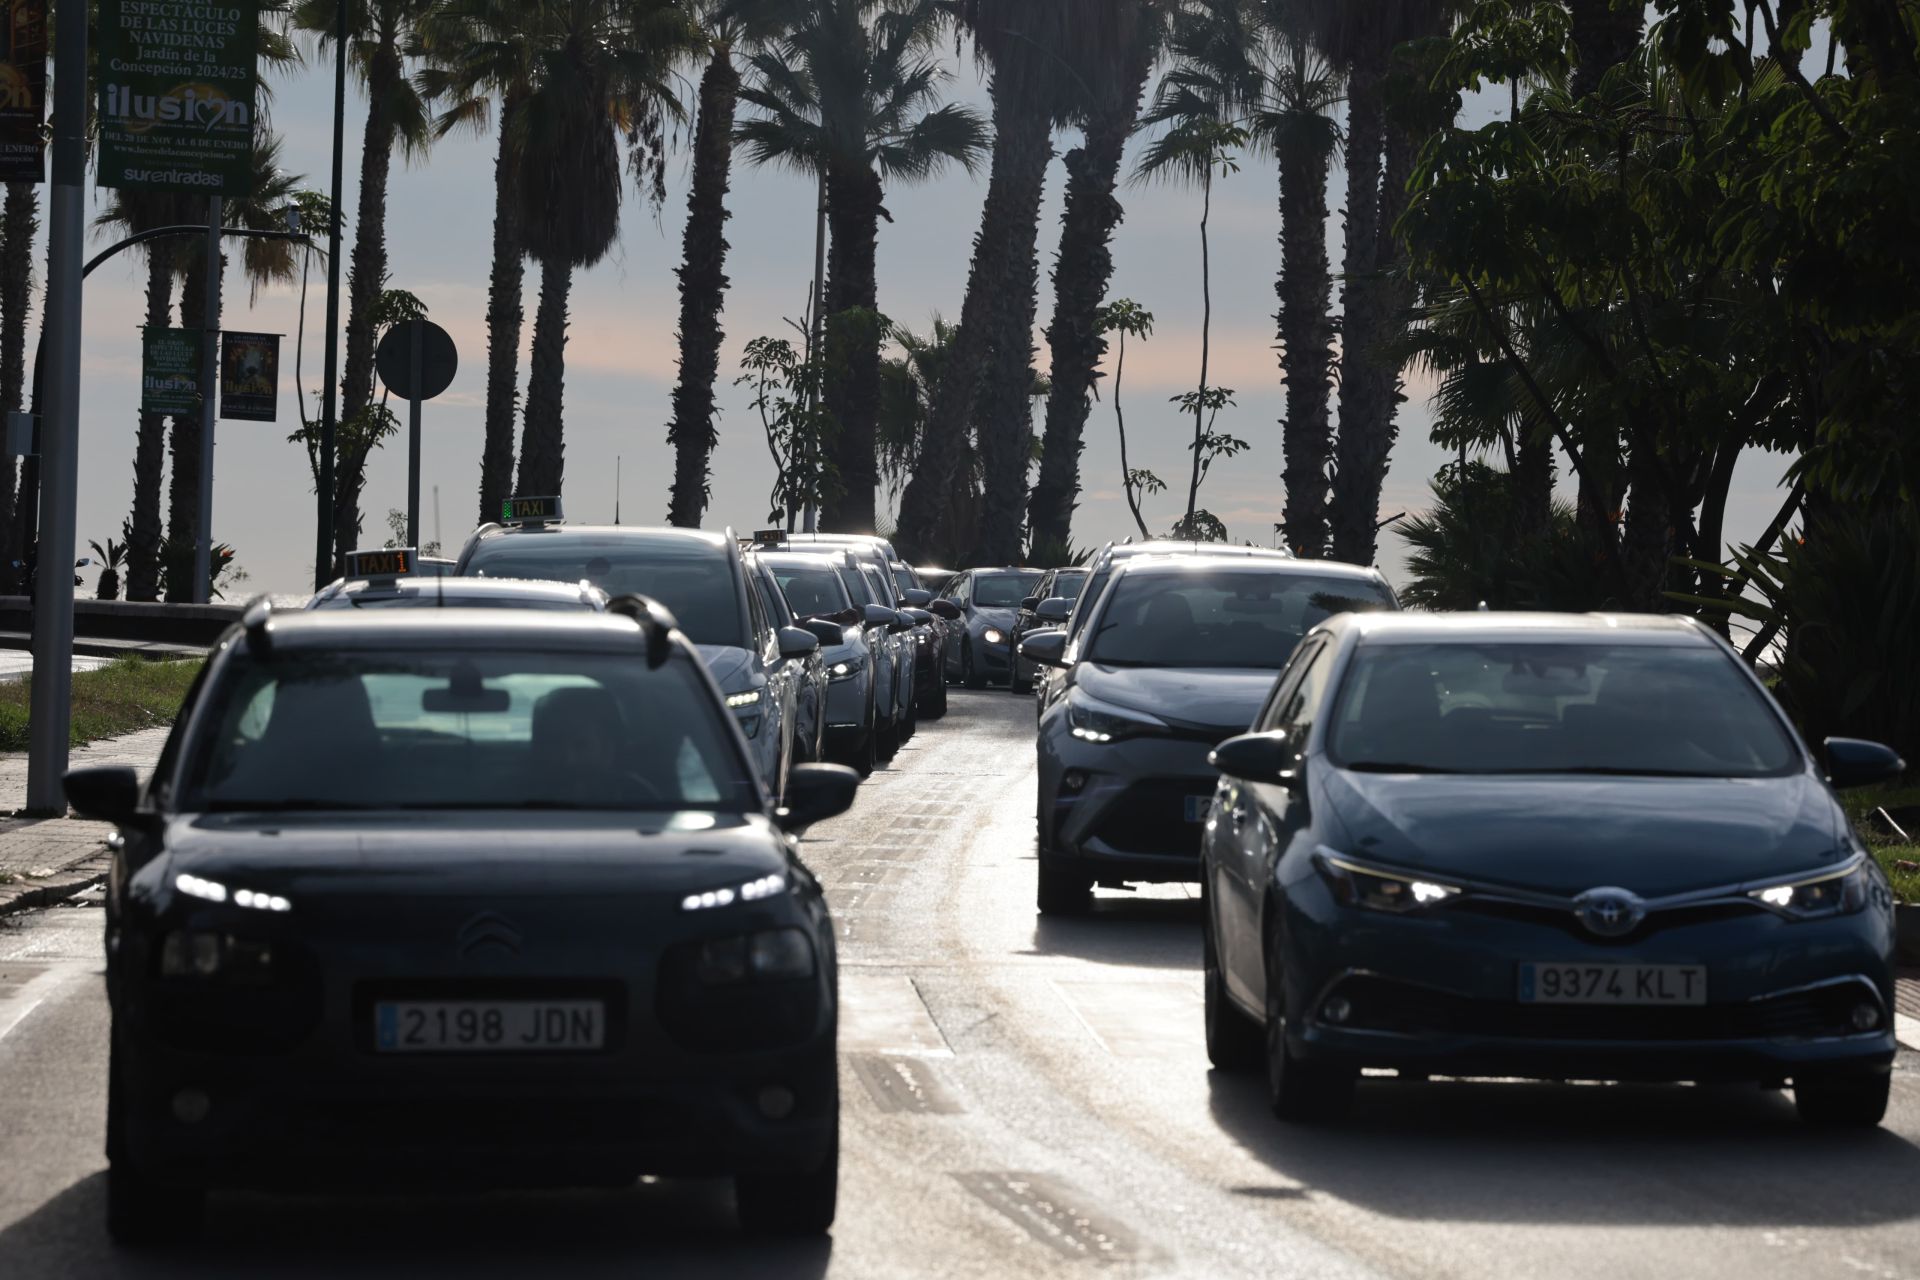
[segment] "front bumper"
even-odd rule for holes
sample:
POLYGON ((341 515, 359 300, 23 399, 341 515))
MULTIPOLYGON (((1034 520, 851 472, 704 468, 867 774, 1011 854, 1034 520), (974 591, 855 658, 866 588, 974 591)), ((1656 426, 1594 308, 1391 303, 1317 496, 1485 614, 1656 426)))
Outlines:
POLYGON ((1150 882, 1198 882, 1203 821, 1188 821, 1188 800, 1203 802, 1212 796, 1220 776, 1206 761, 1212 746, 1198 740, 1139 738, 1101 744, 1075 739, 1066 727, 1064 714, 1054 713, 1042 723, 1039 746, 1041 856, 1049 868, 1102 880, 1150 882))
POLYGON ((1452 908, 1402 917, 1340 905, 1315 877, 1290 890, 1284 965, 1292 1047, 1304 1057, 1352 1065, 1450 1074, 1622 1080, 1779 1079, 1810 1070, 1884 1070, 1894 1059, 1891 929, 1872 911, 1830 922, 1788 922, 1765 912, 1654 927, 1626 943, 1591 941, 1575 924, 1496 918, 1452 908), (1708 1003, 1697 1006, 1523 1005, 1518 998, 1520 964, 1527 963, 1705 965, 1708 1003), (1877 1011, 1877 1025, 1858 1031, 1850 1016, 1863 1005, 1877 1011))

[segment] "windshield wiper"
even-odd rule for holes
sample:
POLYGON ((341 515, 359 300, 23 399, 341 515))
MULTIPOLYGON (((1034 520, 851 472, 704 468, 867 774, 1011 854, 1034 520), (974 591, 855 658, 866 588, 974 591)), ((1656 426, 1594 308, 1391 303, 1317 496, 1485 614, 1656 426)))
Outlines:
POLYGON ((1363 761, 1344 764, 1340 766, 1350 771, 1365 772, 1421 774, 1459 774, 1471 771, 1454 768, 1417 763, 1393 761, 1363 761))
POLYGON ((1538 767, 1518 768, 1502 771, 1515 774, 1532 775, 1550 774, 1619 777, 1722 779, 1733 775, 1696 771, 1663 769, 1643 767, 1595 766, 1538 767))
POLYGON ((289 813, 364 812, 387 807, 334 801, 306 800, 277 800, 256 802, 230 801, 212 801, 207 804, 204 811, 211 813, 289 813))

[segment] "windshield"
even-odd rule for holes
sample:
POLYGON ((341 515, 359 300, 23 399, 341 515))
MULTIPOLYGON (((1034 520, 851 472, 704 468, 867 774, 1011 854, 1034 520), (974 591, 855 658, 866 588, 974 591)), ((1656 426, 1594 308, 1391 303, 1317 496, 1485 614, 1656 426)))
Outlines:
POLYGON ((583 600, 532 596, 462 595, 449 591, 443 598, 431 589, 425 591, 400 593, 358 592, 344 593, 316 603, 316 610, 414 608, 504 609, 550 611, 587 611, 592 607, 583 600))
POLYGON ((1050 589, 1053 597, 1069 600, 1077 600, 1087 580, 1087 575, 1083 572, 1079 573, 1057 575, 1050 589))
POLYGON ((837 572, 855 605, 864 607, 875 602, 868 579, 856 570, 849 568, 837 572))
POLYGON ((698 542, 608 538, 585 539, 542 534, 532 536, 495 538, 478 545, 466 570, 470 576, 571 582, 588 581, 614 595, 641 594, 657 601, 673 613, 683 633, 696 644, 748 648, 743 610, 725 549, 698 542))
POLYGON ((824 568, 790 568, 775 567, 773 573, 794 613, 804 618, 817 617, 843 612, 851 606, 840 579, 832 570, 824 568))
POLYGON ((193 748, 178 807, 188 811, 408 809, 699 809, 740 813, 760 807, 755 786, 694 663, 677 657, 656 671, 627 654, 357 653, 237 658, 209 694, 208 713, 214 729, 193 748))
POLYGON ((1774 776, 1799 767, 1798 751, 1765 700, 1725 653, 1705 646, 1589 645, 1461 642, 1426 645, 1378 645, 1359 648, 1344 680, 1340 708, 1329 735, 1329 755, 1344 768, 1386 771, 1496 773, 1579 773, 1721 777, 1774 776))
POLYGON ((1284 666, 1301 638, 1316 624, 1337 613, 1385 610, 1393 607, 1384 587, 1364 579, 1324 577, 1307 573, 1233 569, 1145 573, 1121 576, 1109 590, 1083 658, 1105 665, 1183 668, 1279 669, 1284 666))
POLYGON ((1077 637, 1087 624, 1094 606, 1098 605, 1100 593, 1104 591, 1111 574, 1109 567, 1092 574, 1083 587, 1082 594, 1083 599, 1077 606, 1069 621, 1068 630, 1069 638, 1077 637))
POLYGON ((976 575, 973 582, 972 604, 978 608, 1017 609, 1037 584, 1042 573, 1010 574, 976 575))

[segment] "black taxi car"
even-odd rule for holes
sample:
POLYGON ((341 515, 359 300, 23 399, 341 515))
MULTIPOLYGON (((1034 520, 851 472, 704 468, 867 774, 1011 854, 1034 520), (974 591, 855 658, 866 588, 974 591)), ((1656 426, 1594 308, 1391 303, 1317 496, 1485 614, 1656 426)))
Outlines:
POLYGON ((447 610, 276 613, 260 604, 215 649, 146 786, 124 767, 75 770, 65 782, 75 810, 121 828, 108 885, 108 1230, 124 1244, 176 1238, 197 1229, 209 1190, 612 1185, 646 1175, 733 1176, 742 1220, 753 1229, 813 1233, 831 1224, 836 1200, 838 1129, 835 938, 819 883, 799 859, 794 832, 851 804, 856 775, 836 765, 798 766, 778 809, 721 693, 669 614, 645 599, 621 598, 609 614, 447 610))

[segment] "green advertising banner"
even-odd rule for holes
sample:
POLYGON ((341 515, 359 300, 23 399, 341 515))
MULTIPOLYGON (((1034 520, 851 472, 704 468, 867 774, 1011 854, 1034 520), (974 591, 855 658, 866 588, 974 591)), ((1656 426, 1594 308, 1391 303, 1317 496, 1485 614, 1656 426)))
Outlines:
POLYGON ((200 378, 203 334, 202 330, 148 327, 143 330, 143 370, 141 412, 145 414, 197 414, 201 409, 200 378))
POLYGON ((193 192, 209 196, 243 196, 251 191, 258 33, 257 0, 99 0, 99 185, 105 187, 193 192))

